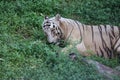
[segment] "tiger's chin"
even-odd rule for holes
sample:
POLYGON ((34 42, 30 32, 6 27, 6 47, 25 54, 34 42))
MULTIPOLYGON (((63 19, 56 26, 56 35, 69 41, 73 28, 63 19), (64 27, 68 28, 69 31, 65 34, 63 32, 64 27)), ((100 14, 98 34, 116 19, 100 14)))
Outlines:
POLYGON ((59 46, 61 43, 59 42, 52 42, 51 44, 59 46))

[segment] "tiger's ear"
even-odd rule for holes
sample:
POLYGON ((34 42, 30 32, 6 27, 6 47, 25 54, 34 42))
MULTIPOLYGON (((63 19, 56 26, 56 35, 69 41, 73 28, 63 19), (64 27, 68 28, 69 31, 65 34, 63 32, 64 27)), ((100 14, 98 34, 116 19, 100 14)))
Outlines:
POLYGON ((49 18, 48 16, 45 16, 44 20, 45 18, 45 20, 49 18))
POLYGON ((55 18, 58 22, 61 18, 60 14, 57 14, 55 17, 55 18))

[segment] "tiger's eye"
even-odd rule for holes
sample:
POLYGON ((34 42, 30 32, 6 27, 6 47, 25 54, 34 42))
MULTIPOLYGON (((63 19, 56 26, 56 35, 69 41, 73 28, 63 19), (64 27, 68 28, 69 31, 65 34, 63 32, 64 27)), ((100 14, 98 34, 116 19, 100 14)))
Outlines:
POLYGON ((53 25, 53 28, 55 28, 55 25, 53 25))
POLYGON ((59 35, 61 33, 58 32, 57 34, 59 35))

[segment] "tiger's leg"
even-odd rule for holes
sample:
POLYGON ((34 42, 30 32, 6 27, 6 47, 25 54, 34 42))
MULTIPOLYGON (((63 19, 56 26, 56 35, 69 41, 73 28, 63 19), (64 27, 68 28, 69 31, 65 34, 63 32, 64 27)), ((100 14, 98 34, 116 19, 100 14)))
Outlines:
POLYGON ((120 53, 120 38, 116 43, 114 47, 114 48, 119 55, 120 53))
POLYGON ((83 40, 81 43, 76 46, 77 50, 79 51, 82 56, 88 56, 90 55, 86 52, 87 50, 85 46, 83 40))

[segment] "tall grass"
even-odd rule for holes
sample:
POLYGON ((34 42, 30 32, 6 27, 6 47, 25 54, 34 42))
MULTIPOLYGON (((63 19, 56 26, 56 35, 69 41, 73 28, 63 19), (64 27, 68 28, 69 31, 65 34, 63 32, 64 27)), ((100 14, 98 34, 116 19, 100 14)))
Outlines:
MULTIPOLYGON (((104 79, 101 75, 96 72, 94 68, 90 65, 85 64, 78 60, 79 61, 73 61, 68 58, 68 54, 59 53, 59 47, 56 46, 51 44, 46 44, 46 37, 45 37, 41 27, 42 22, 44 18, 43 15, 53 16, 58 13, 62 15, 64 17, 75 19, 87 24, 107 24, 116 25, 120 26, 120 9, 119 11, 120 5, 120 0, 106 0, 108 1, 100 0, 95 0, 97 1, 91 0, 41 0, 1 0, 0 3, 0 79, 3 80, 18 80, 16 79, 25 80, 104 80, 104 79), (56 55, 59 54, 59 56, 56 55)), ((116 65, 120 65, 115 61, 117 60, 108 60, 101 58, 93 58, 109 66, 114 68, 116 65)))

